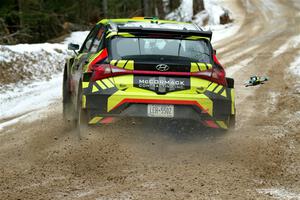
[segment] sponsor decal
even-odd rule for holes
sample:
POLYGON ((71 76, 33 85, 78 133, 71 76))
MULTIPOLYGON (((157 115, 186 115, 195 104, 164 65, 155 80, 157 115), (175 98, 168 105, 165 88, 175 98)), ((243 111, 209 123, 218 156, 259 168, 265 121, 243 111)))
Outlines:
POLYGON ((166 93, 166 92, 182 90, 189 89, 190 85, 190 81, 189 78, 176 78, 162 77, 152 77, 140 76, 136 76, 134 81, 135 85, 135 87, 143 88, 158 92, 159 93, 166 93))

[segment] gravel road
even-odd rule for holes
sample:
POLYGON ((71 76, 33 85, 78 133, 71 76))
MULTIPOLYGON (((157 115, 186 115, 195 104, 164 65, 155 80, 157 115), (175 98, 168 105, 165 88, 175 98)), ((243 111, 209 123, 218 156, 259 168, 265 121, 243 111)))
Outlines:
POLYGON ((20 123, 0 132, 0 199, 100 199, 222 199, 300 199, 300 87, 296 82, 297 78, 288 71, 290 65, 300 53, 300 42, 291 42, 292 38, 300 35, 300 8, 296 6, 297 1, 287 0, 231 0, 226 2, 231 8, 240 27, 239 31, 233 36, 215 44, 219 58, 236 81, 237 119, 236 129, 225 134, 195 126, 190 123, 164 120, 125 119, 116 124, 90 128, 83 140, 79 141, 73 132, 63 123, 60 102, 52 104, 48 109, 46 116, 30 123, 20 123), (270 76, 270 82, 254 88, 245 88, 242 83, 253 74, 270 76))

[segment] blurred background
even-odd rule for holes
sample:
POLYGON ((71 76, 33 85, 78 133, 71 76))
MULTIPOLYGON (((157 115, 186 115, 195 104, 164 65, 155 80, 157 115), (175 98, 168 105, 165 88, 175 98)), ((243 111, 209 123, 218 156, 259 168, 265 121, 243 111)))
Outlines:
MULTIPOLYGON (((0 44, 32 43, 45 42, 50 40, 67 34, 74 31, 88 30, 91 26, 103 18, 126 18, 136 16, 156 16, 162 19, 173 19, 181 21, 191 21, 196 19, 200 12, 200 20, 196 21, 201 25, 207 24, 209 20, 207 12, 205 12, 205 0, 190 0, 186 1, 174 0, 0 0, 0 44)), ((225 24, 231 21, 229 15, 228 10, 222 13, 220 24, 225 24)))

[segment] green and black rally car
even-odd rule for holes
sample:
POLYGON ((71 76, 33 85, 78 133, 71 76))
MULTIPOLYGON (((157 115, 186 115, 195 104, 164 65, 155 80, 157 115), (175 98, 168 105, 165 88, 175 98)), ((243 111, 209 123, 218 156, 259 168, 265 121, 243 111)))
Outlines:
POLYGON ((168 118, 189 119, 197 123, 202 123, 206 126, 214 128, 227 129, 234 124, 235 110, 233 79, 226 78, 224 69, 218 61, 211 44, 212 32, 204 31, 194 24, 172 21, 160 20, 153 18, 134 18, 130 19, 103 19, 94 26, 80 48, 78 44, 69 44, 69 50, 79 50, 74 57, 68 59, 64 68, 63 87, 63 104, 64 116, 78 125, 104 123, 112 123, 116 117, 151 117, 168 118))

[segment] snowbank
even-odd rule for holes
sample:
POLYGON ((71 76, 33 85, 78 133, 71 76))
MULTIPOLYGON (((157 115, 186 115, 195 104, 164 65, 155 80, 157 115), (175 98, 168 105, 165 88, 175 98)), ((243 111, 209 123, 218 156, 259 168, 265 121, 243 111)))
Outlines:
MULTIPOLYGON (((0 45, 0 69, 1 67, 0 76, 0 83, 4 84, 20 82, 26 83, 28 81, 44 79, 42 80, 50 79, 52 75, 61 72, 64 65, 65 58, 73 53, 67 50, 67 45, 69 42, 78 43, 82 43, 88 32, 75 32, 63 42, 59 44, 58 43, 54 44, 47 43, 37 44, 29 44, 7 45, 0 45)), ((6 90, 8 88, 4 85, 0 86, 0 91, 4 86, 6 90)))
POLYGON ((219 25, 220 23, 220 16, 222 16, 227 13, 229 13, 230 12, 221 5, 225 1, 223 0, 204 0, 204 4, 205 10, 201 11, 198 13, 193 13, 193 0, 182 0, 180 5, 177 9, 170 13, 166 16, 166 19, 172 20, 189 22, 193 22, 201 26, 206 25, 206 20, 208 23, 208 25, 219 25))
POLYGON ((193 14, 193 0, 182 0, 181 4, 180 5, 177 9, 170 13, 166 16, 166 19, 179 21, 190 22, 192 20, 193 14))
POLYGON ((5 122, 0 124, 0 129, 13 123, 19 121, 15 119, 21 119, 29 114, 46 107, 51 103, 61 98, 62 76, 62 71, 66 57, 73 53, 67 50, 67 44, 71 42, 81 44, 89 32, 73 32, 64 42, 57 44, 51 44, 47 43, 39 44, 30 44, 4 45, 0 46, 0 60, 1 70, 3 66, 10 66, 12 75, 19 73, 24 74, 28 73, 32 76, 26 76, 22 79, 10 84, 2 84, 0 87, 1 96, 0 107, 0 120, 5 122), (12 118, 12 120, 7 121, 7 120, 12 118))
POLYGON ((204 0, 204 4, 205 10, 199 12, 193 15, 193 0, 182 0, 180 6, 174 11, 170 13, 166 17, 166 19, 173 20, 189 22, 193 22, 201 27, 205 30, 209 30, 213 31, 212 43, 215 43, 225 38, 235 34, 239 30, 239 26, 233 23, 222 25, 220 23, 220 17, 227 13, 228 13, 231 19, 234 18, 230 14, 230 10, 226 8, 222 5, 225 5, 225 0, 204 0))

